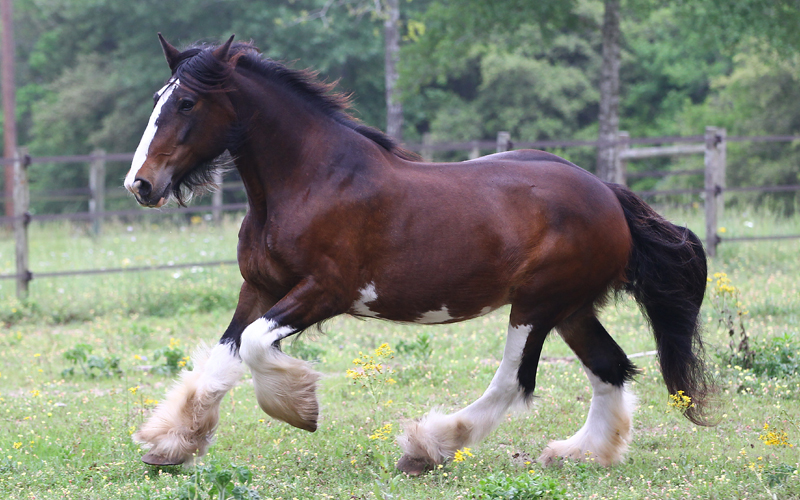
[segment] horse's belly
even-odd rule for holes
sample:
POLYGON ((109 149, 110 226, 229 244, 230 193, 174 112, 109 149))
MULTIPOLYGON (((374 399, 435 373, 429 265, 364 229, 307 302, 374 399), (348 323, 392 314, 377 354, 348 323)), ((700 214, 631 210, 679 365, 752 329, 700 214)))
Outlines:
POLYGON ((370 283, 359 291, 359 297, 353 304, 348 312, 353 316, 376 318, 393 321, 424 324, 441 324, 458 322, 485 315, 498 307, 497 300, 491 301, 486 298, 474 300, 465 300, 460 297, 450 297, 451 300, 428 297, 421 299, 417 297, 410 297, 405 300, 391 291, 379 295, 374 283, 370 283))

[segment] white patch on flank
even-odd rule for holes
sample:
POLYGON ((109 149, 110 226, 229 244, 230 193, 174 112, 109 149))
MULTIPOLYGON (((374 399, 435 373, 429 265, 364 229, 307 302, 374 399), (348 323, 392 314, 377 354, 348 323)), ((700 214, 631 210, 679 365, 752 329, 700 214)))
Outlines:
POLYGON ((370 283, 363 288, 359 290, 359 299, 351 306, 351 310, 355 314, 362 316, 373 317, 379 316, 366 305, 377 300, 377 292, 374 283, 370 283))
POLYGON ((482 440, 499 425, 507 411, 514 406, 521 406, 524 401, 524 392, 519 383, 517 374, 522 358, 523 351, 531 326, 521 325, 516 327, 509 327, 502 361, 489 386, 480 398, 465 408, 453 414, 445 415, 434 410, 418 421, 410 424, 405 430, 405 434, 399 438, 398 442, 406 455, 438 464, 453 457, 456 450, 482 440))
POLYGON ((486 306, 488 307, 484 307, 479 313, 478 316, 482 316, 487 314, 491 312, 494 309, 490 306, 486 306))
POLYGON ((415 320, 414 323, 427 324, 437 324, 444 323, 451 320, 456 319, 450 315, 447 307, 443 305, 441 309, 434 311, 430 311, 423 313, 421 317, 415 320))
POLYGON ((550 442, 538 460, 546 464, 551 462, 557 457, 567 457, 578 460, 593 460, 605 466, 621 461, 632 438, 632 414, 636 404, 636 398, 629 390, 628 384, 619 387, 603 382, 585 366, 583 367, 592 385, 593 395, 587 419, 583 427, 574 435, 566 440, 550 442))
POLYGON ((133 192, 133 184, 140 169, 146 160, 150 145, 156 133, 157 129, 156 123, 160 115, 162 107, 168 100, 174 90, 179 84, 179 80, 170 81, 158 92, 159 98, 152 112, 146 129, 135 152, 131 167, 125 179, 124 185, 128 190, 133 192))

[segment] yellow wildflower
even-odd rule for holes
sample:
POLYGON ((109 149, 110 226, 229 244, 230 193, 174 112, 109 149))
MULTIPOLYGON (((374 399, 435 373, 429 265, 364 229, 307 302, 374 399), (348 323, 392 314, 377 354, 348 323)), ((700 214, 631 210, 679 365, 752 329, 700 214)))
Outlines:
POLYGON ((369 440, 381 440, 385 441, 391 436, 392 428, 392 424, 388 423, 381 428, 375 431, 375 433, 369 436, 369 440))
POLYGON ((769 426, 766 422, 763 428, 764 432, 758 438, 768 446, 775 446, 794 447, 789 441, 787 432, 782 430, 769 430, 769 426))
POLYGON ((465 448, 457 450, 454 455, 453 462, 461 462, 465 461, 467 457, 472 457, 471 448, 465 448))
POLYGON ((672 407, 682 412, 686 412, 690 408, 696 407, 692 401, 691 397, 684 394, 684 391, 680 390, 675 394, 670 394, 669 396, 670 400, 668 404, 672 407))

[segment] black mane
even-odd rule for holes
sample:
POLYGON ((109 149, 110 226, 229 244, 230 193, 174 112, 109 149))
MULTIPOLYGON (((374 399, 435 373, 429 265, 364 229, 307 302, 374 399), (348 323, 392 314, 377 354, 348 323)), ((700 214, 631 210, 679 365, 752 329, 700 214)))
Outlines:
POLYGON ((261 56, 257 48, 248 43, 234 43, 230 49, 230 63, 226 64, 218 60, 212 53, 218 46, 208 45, 199 45, 188 48, 180 54, 173 75, 189 88, 202 93, 224 91, 231 75, 237 66, 248 70, 273 82, 279 83, 337 122, 359 133, 385 149, 406 160, 419 160, 417 155, 400 147, 392 138, 375 128, 365 125, 349 114, 350 104, 350 96, 334 90, 336 83, 321 82, 318 78, 318 72, 292 69, 276 61, 261 56))

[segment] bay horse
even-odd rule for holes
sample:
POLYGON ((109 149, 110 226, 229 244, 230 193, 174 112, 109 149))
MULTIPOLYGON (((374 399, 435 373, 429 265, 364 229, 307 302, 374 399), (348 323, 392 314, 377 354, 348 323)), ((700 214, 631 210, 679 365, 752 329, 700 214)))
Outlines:
POLYGON ((487 390, 474 403, 450 415, 434 411, 407 425, 398 441, 404 452, 396 467, 415 476, 451 459, 456 451, 486 438, 512 406, 531 402, 542 345, 554 328, 580 359, 594 391, 585 425, 569 439, 549 442, 539 459, 546 464, 558 457, 591 458, 605 466, 620 461, 630 442, 634 399, 628 383, 638 371, 596 317, 613 293, 628 291, 635 297, 653 330, 666 389, 689 396, 694 405, 684 413, 693 423, 704 424, 710 383, 704 367, 698 317, 706 285, 706 257, 699 239, 690 230, 669 223, 624 186, 607 183, 559 156, 536 150, 509 151, 459 163, 424 163, 379 131, 361 124, 348 114, 348 100, 311 72, 295 70, 262 56, 252 44, 197 45, 180 52, 158 35, 172 75, 154 97, 155 106, 124 183, 142 206, 161 207, 172 197, 182 206, 188 197, 209 187, 218 157, 231 158, 246 188, 248 208, 239 232, 238 263, 244 280, 232 321, 218 342, 177 383, 133 438, 149 450, 142 461, 157 465, 185 463, 206 452, 218 423, 220 400, 249 367, 259 405, 268 415, 310 432, 316 431, 319 408, 315 391, 320 375, 307 364, 280 351, 281 341, 327 319, 342 314, 407 323, 444 324, 470 319, 511 304, 507 338, 501 363, 487 390))

